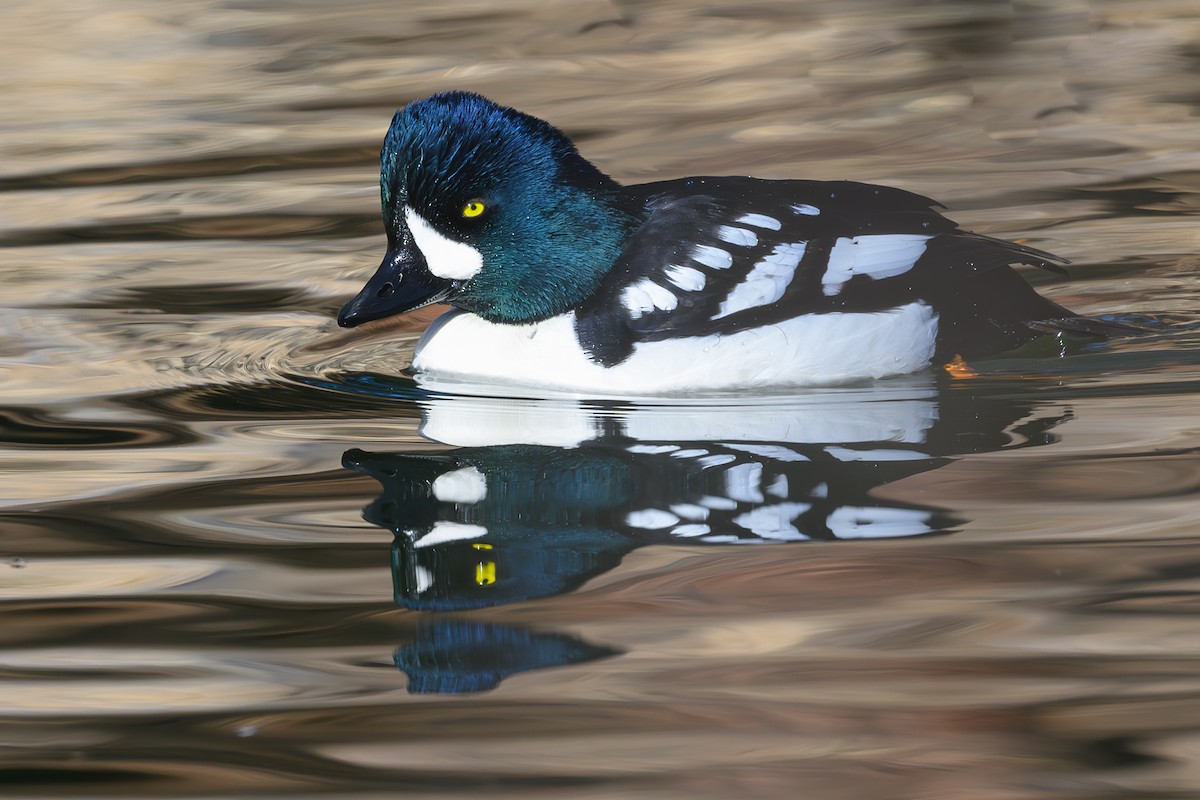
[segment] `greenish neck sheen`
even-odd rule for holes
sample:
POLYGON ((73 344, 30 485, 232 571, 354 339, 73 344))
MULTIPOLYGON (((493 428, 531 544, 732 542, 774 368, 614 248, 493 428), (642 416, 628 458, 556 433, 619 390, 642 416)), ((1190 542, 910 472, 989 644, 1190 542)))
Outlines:
POLYGON ((479 244, 487 267, 465 285, 453 304, 471 311, 493 322, 515 324, 536 322, 565 313, 593 295, 622 252, 627 238, 641 220, 621 207, 618 188, 586 191, 565 184, 550 191, 519 191, 505 202, 506 220, 479 244))

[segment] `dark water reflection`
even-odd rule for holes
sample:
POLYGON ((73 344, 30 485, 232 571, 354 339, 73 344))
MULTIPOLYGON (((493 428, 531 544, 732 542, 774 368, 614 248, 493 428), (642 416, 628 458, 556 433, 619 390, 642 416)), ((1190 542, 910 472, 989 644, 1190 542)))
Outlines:
POLYGON ((0 124, 0 785, 4 797, 449 797, 1190 798, 1200 795, 1200 504, 1200 257, 1196 74, 1200 18, 1179 3, 769 2, 730 5, 518 2, 489 8, 466 3, 122 2, 0 9, 7 114, 0 124), (971 380, 927 376, 800 395, 669 404, 491 398, 475 387, 419 387, 401 374, 426 315, 369 335, 337 333, 331 317, 379 260, 375 152, 392 110, 407 99, 447 87, 476 89, 554 120, 601 166, 627 181, 712 173, 880 181, 939 198, 962 224, 1071 257, 1071 277, 1030 275, 1054 300, 1089 314, 1145 315, 1147 334, 1100 348, 1051 342, 978 365, 971 380))

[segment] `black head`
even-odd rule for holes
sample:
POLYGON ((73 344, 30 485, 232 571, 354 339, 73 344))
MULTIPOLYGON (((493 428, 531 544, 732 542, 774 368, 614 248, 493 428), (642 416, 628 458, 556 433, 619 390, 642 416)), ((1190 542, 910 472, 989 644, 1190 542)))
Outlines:
POLYGON ((535 322, 560 313, 589 295, 612 265, 634 220, 621 206, 620 187, 583 158, 564 134, 541 120, 470 93, 447 92, 411 103, 395 115, 381 152, 381 196, 389 247, 381 267, 362 292, 343 309, 338 321, 347 327, 442 300, 496 322, 535 322))

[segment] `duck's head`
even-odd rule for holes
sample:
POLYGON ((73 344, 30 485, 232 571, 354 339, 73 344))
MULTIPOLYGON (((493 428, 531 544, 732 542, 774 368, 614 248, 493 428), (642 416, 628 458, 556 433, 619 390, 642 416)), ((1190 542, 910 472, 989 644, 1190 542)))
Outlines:
POLYGON ((622 207, 620 186, 585 160, 565 135, 541 120, 470 93, 446 92, 413 102, 395 114, 381 153, 381 195, 389 248, 379 268, 358 295, 341 310, 338 321, 344 328, 398 314, 435 302, 446 302, 495 322, 516 323, 533 322, 562 313, 592 293, 615 260, 637 212, 622 207))

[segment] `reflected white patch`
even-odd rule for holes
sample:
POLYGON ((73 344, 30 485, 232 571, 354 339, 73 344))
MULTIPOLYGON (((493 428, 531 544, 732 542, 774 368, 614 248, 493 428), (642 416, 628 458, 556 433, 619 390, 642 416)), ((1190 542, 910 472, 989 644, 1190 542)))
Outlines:
POLYGON ((700 271, 690 267, 673 265, 663 272, 668 281, 679 288, 688 291, 700 291, 706 286, 706 276, 700 271))
POLYGON ((485 499, 487 495, 486 478, 475 466, 469 466, 438 476, 431 485, 433 493, 437 501, 470 504, 477 503, 485 499))
POLYGON ((477 274, 482 268, 482 255, 474 248, 464 243, 451 240, 445 237, 416 212, 412 209, 406 207, 404 213, 405 220, 413 237, 413 241, 424 257, 430 272, 439 277, 456 280, 466 280, 477 274))
POLYGON ((420 594, 428 590, 433 584, 433 575, 427 568, 417 565, 415 568, 416 593, 420 594))
POLYGON ((725 497, 705 496, 699 499, 699 504, 710 509, 717 510, 733 510, 737 508, 737 502, 725 497))
POLYGON ((828 483, 823 482, 812 489, 810 495, 814 498, 828 498, 828 483))
POLYGON ((736 501, 761 503, 764 499, 760 490, 763 468, 761 464, 755 463, 746 463, 729 468, 725 473, 726 493, 728 497, 736 501))
POLYGON ((780 230, 781 224, 778 219, 764 215, 755 213, 751 213, 739 217, 736 221, 740 223, 771 230, 780 230))
POLYGON ((694 458, 707 455, 709 451, 702 449, 686 449, 675 451, 671 455, 676 458, 694 458))
POLYGON ((632 527, 651 530, 657 530, 672 526, 680 522, 680 518, 669 512, 659 509, 645 509, 629 513, 626 518, 626 523, 632 527))
POLYGON ((707 524, 695 523, 691 524, 683 524, 676 527, 671 531, 672 535, 683 537, 695 537, 710 533, 711 529, 707 524))
POLYGON ((674 445, 659 445, 639 444, 626 447, 627 452, 641 454, 660 454, 667 453, 678 450, 680 446, 674 445))
POLYGON ((757 245, 758 241, 757 235, 751 231, 741 228, 723 225, 717 229, 717 237, 723 241, 740 246, 747 247, 753 247, 757 245))
POLYGON ((797 204, 792 206, 792 209, 796 214, 810 216, 818 216, 821 212, 819 208, 808 204, 797 204))
POLYGON ((435 523, 429 532, 415 543, 414 547, 424 547, 454 541, 476 539, 485 536, 488 531, 485 526, 445 521, 440 521, 435 523))
POLYGON ((737 457, 731 454, 715 454, 698 459, 698 462, 702 468, 706 468, 718 466, 736 461, 737 457))
POLYGON ((933 529, 930 523, 933 515, 929 512, 915 509, 856 507, 845 506, 839 508, 829 515, 827 522, 829 530, 841 539, 886 538, 912 536, 930 533, 933 529))
POLYGON ((907 461, 929 459, 931 455, 919 451, 892 449, 858 450, 836 446, 829 446, 825 448, 827 453, 839 461, 907 461))
POLYGON ((830 253, 826 270, 822 278, 822 291, 825 296, 836 296, 846 282, 856 275, 863 275, 873 279, 882 279, 902 274, 910 270, 925 251, 929 236, 909 234, 888 234, 838 238, 830 253))
POLYGON ((799 503, 782 503, 777 505, 761 506, 734 517, 733 522, 758 536, 769 539, 793 541, 808 539, 792 523, 793 519, 811 508, 811 504, 799 503))
POLYGON ((732 265, 733 261, 731 254, 723 249, 706 245, 695 245, 690 256, 699 263, 714 269, 727 269, 732 265))
POLYGON ((694 521, 702 521, 708 518, 709 513, 709 509, 698 505, 686 503, 674 504, 669 507, 671 511, 683 519, 694 521))
POLYGON ((770 254, 755 264, 744 280, 736 286, 722 302, 717 314, 711 319, 718 319, 749 308, 768 305, 780 299, 794 276, 795 271, 805 252, 807 242, 778 244, 770 254))
POLYGON ((789 488, 787 476, 781 474, 776 477, 774 481, 764 490, 768 494, 782 499, 787 497, 789 492, 789 488))
POLYGON ((805 462, 811 459, 789 448, 779 445, 767 444, 725 443, 726 447, 769 459, 782 462, 805 462))

